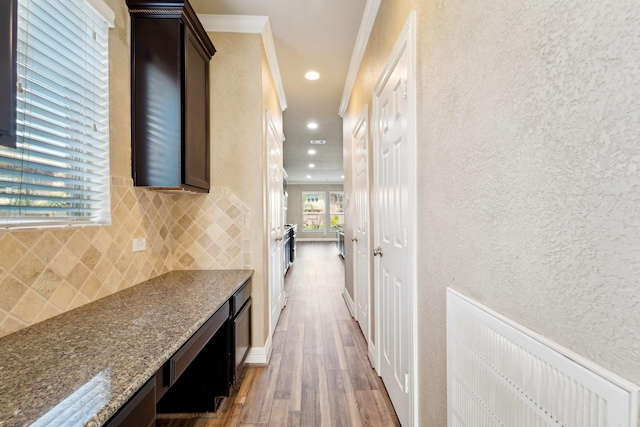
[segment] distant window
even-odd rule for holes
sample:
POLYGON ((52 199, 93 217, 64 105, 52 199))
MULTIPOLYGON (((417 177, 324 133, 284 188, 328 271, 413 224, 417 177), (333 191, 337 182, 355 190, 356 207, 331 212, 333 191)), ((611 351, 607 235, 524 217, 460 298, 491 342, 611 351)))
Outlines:
POLYGON ((100 0, 19 0, 18 15, 18 80, 16 149, 0 147, 0 227, 22 227, 81 224, 101 224, 110 222, 109 123, 109 88, 108 31, 110 24, 102 13, 112 11, 100 0))
POLYGON ((302 192, 303 226, 303 231, 325 231, 326 193, 324 192, 302 192))
POLYGON ((343 204, 344 192, 330 192, 329 194, 330 212, 331 230, 335 231, 344 228, 344 202, 343 204))

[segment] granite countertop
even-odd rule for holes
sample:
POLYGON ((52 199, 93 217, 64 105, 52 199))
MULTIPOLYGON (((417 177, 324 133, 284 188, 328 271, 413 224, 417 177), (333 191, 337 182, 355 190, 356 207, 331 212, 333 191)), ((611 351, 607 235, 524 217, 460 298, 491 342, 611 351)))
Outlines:
POLYGON ((216 270, 210 271, 175 271, 163 275, 22 330, 0 339, 0 427, 29 426, 101 426, 142 386, 153 376, 156 372, 252 274, 252 270, 216 270))

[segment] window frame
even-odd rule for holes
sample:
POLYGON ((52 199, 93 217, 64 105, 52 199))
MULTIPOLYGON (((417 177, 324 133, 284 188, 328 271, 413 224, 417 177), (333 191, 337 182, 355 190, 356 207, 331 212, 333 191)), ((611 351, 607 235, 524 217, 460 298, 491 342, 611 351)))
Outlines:
MULTIPOLYGON (((93 64, 99 64, 99 68, 91 68, 91 62, 85 62, 89 67, 84 71, 87 76, 105 76, 100 68, 105 69, 106 75, 97 86, 103 95, 98 97, 100 92, 86 92, 87 85, 64 85, 70 93, 85 93, 78 98, 74 96, 67 98, 71 104, 93 97, 95 104, 82 104, 86 110, 101 103, 104 114, 99 117, 103 120, 99 125, 93 124, 94 129, 102 128, 98 144, 76 136, 76 125, 57 135, 54 128, 46 130, 48 142, 34 142, 38 132, 33 133, 33 126, 40 121, 75 120, 72 116, 65 116, 68 107, 53 108, 49 111, 34 106, 41 94, 30 95, 25 92, 16 103, 16 148, 0 147, 3 152, 5 188, 0 197, 5 200, 6 212, 0 219, 0 229, 59 227, 96 225, 107 225, 111 223, 111 189, 109 135, 109 62, 109 29, 114 27, 115 14, 103 0, 77 0, 64 7, 90 17, 92 24, 77 21, 88 30, 93 30, 93 40, 97 40, 95 34, 102 34, 99 44, 91 41, 91 33, 80 33, 64 42, 60 42, 75 30, 75 20, 69 25, 60 25, 58 20, 59 31, 42 39, 44 43, 57 44, 68 49, 79 47, 78 55, 90 51, 100 53, 104 59, 93 64), (87 192, 98 192, 97 198, 85 199, 87 192), (96 175, 97 179, 76 178, 86 175, 96 175), (38 118, 32 117, 34 107, 38 109, 38 118), (55 203, 63 203, 63 208, 58 210, 55 203), (87 74, 87 70, 99 71, 95 74, 87 74), (83 165, 82 169, 76 170, 76 164, 83 165), (79 188, 76 183, 78 179, 83 183, 79 188), (100 153, 99 157, 94 157, 95 150, 100 153), (20 112, 21 105, 28 108, 20 112), (81 147, 78 155, 75 147, 81 147), (88 211, 97 213, 81 214, 88 211), (20 166, 25 162, 30 166, 20 166), (37 211, 45 211, 41 216, 37 211)), ((58 50, 41 50, 40 57, 51 62, 41 64, 38 70, 51 71, 51 83, 66 78, 54 69, 64 63, 55 61, 63 56, 58 50)), ((18 80, 20 69, 31 69, 31 62, 21 63, 19 57, 33 61, 31 51, 39 49, 29 42, 26 48, 17 46, 13 52, 15 56, 16 72, 12 81, 22 84, 30 81, 18 80)), ((25 21, 23 28, 19 17, 15 24, 17 32, 22 32, 21 37, 16 37, 18 46, 23 34, 29 34, 29 41, 38 39, 29 32, 29 21, 25 21)), ((42 3, 37 6, 44 13, 58 8, 53 5, 42 3)), ((21 16, 20 8, 31 4, 20 5, 16 0, 16 15, 21 16)), ((37 19, 31 10, 27 16, 37 19)))
POLYGON ((328 199, 329 208, 328 210, 330 227, 330 231, 337 232, 344 228, 344 191, 333 190, 328 191, 329 195, 328 199), (331 202, 332 194, 341 194, 341 211, 335 212, 331 210, 331 202), (335 228, 331 223, 333 216, 342 216, 342 225, 339 226, 339 228, 335 228))
POLYGON ((301 207, 302 209, 302 232, 307 232, 312 233, 321 232, 323 233, 327 231, 326 217, 327 211, 327 196, 326 191, 322 190, 318 191, 302 191, 301 199, 302 199, 301 207), (315 194, 322 195, 323 201, 323 208, 322 213, 305 213, 306 195, 315 194), (322 216, 322 228, 314 229, 309 229, 305 228, 305 216, 322 216))

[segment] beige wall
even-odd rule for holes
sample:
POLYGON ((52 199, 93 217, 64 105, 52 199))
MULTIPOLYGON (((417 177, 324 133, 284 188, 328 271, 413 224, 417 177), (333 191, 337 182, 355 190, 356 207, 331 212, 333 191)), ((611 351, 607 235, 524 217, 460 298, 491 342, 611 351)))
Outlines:
POLYGON ((263 186, 264 164, 262 122, 262 105, 261 38, 255 34, 210 33, 210 37, 217 49, 216 62, 211 64, 212 102, 211 118, 212 128, 218 130, 212 137, 212 150, 215 165, 212 170, 212 177, 215 183, 229 188, 239 197, 252 213, 250 221, 249 240, 245 249, 251 254, 252 266, 256 271, 252 284, 253 312, 252 338, 255 346, 262 346, 265 341, 264 320, 267 316, 266 269, 264 252, 264 220, 263 215, 264 195, 263 186))
MULTIPOLYGON (((326 192, 327 201, 329 196, 328 191, 343 191, 345 187, 341 184, 288 184, 288 198, 287 223, 292 224, 297 224, 297 239, 337 239, 337 233, 332 231, 320 232, 306 232, 302 231, 303 222, 302 217, 302 191, 319 191, 326 192)), ((331 224, 327 224, 329 229, 331 224)))
MULTIPOLYGON (((252 268, 250 222, 252 208, 214 178, 209 195, 194 195, 174 196, 133 188, 130 176, 130 118, 129 17, 124 1, 106 0, 116 14, 115 28, 110 30, 110 148, 112 181, 111 190, 112 224, 108 226, 78 227, 32 230, 0 231, 0 336, 4 335, 174 269, 252 268), (147 238, 147 251, 133 254, 131 248, 132 238, 147 238)), ((218 158, 213 147, 211 170, 215 171, 234 159, 218 158)), ((214 140, 218 129, 212 125, 214 140)), ((212 61, 212 66, 219 59, 217 54, 212 61)), ((238 152, 236 160, 243 156, 238 152)))
MULTIPOLYGON (((282 111, 268 63, 261 36, 257 34, 219 33, 209 33, 218 52, 211 67, 212 95, 212 147, 214 159, 212 174, 213 181, 232 190, 251 212, 248 235, 249 239, 244 245, 251 258, 250 266, 255 270, 252 292, 252 340, 254 346, 263 347, 267 340, 269 319, 267 283, 268 271, 268 240, 266 236, 267 207, 265 174, 266 156, 266 112, 268 111, 278 131, 282 134, 282 111), (223 165, 216 170, 215 161, 223 165)), ((198 14, 209 14, 214 12, 212 3, 207 0, 191 0, 191 5, 198 14)))
POLYGON ((266 226, 266 169, 266 139, 265 120, 267 111, 281 134, 282 130, 282 113, 260 34, 209 33, 218 51, 216 55, 217 62, 211 67, 212 95, 212 128, 217 130, 212 134, 212 146, 214 165, 212 176, 214 183, 230 189, 250 210, 249 237, 245 249, 252 256, 250 265, 255 271, 252 292, 252 338, 254 346, 263 347, 268 337, 268 276, 266 226))
POLYGON ((640 146, 637 139, 640 132, 640 3, 634 0, 514 2, 383 0, 345 119, 345 184, 351 180, 349 135, 364 103, 371 105, 371 91, 411 9, 417 11, 418 141, 418 208, 421 227, 418 231, 418 376, 419 426, 446 426, 445 288, 449 285, 631 381, 640 384, 640 298, 638 272, 640 268, 640 146))

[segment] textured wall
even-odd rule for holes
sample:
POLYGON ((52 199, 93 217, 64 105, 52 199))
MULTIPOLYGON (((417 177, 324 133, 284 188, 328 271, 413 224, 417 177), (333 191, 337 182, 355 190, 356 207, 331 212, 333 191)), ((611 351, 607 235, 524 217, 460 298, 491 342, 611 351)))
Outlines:
POLYGON ((411 7, 418 12, 418 202, 421 227, 418 231, 419 415, 419 426, 446 426, 445 287, 453 287, 631 381, 640 384, 640 178, 638 170, 640 159, 640 5, 636 0, 511 2, 383 0, 377 21, 350 104, 347 123, 356 119, 364 103, 370 103, 370 94, 411 7))
MULTIPOLYGON (((33 230, 0 231, 0 337, 10 333, 174 269, 225 268, 246 268, 251 264, 251 254, 247 249, 249 238, 249 209, 227 188, 214 187, 208 195, 193 195, 174 196, 133 188, 130 176, 130 143, 129 17, 124 1, 106 1, 116 13, 116 27, 110 30, 110 149, 112 182, 111 189, 112 224, 108 226, 74 227, 33 230), (146 238, 148 250, 133 254, 130 246, 133 238, 146 238)), ((212 158, 212 169, 226 160, 212 158)))
MULTIPOLYGON (((257 34, 209 33, 218 51, 211 66, 212 98, 211 122, 213 129, 217 129, 212 138, 212 149, 214 162, 217 166, 212 169, 212 182, 230 189, 252 213, 248 225, 248 238, 244 248, 251 256, 251 266, 255 271, 252 283, 252 339, 255 346, 264 347, 268 334, 268 321, 267 264, 265 230, 266 207, 265 192, 266 159, 264 122, 267 109, 280 131, 282 127, 282 113, 275 93, 274 84, 267 66, 265 70, 261 36, 257 34)), ((207 13, 206 5, 198 5, 197 12, 207 13)))

